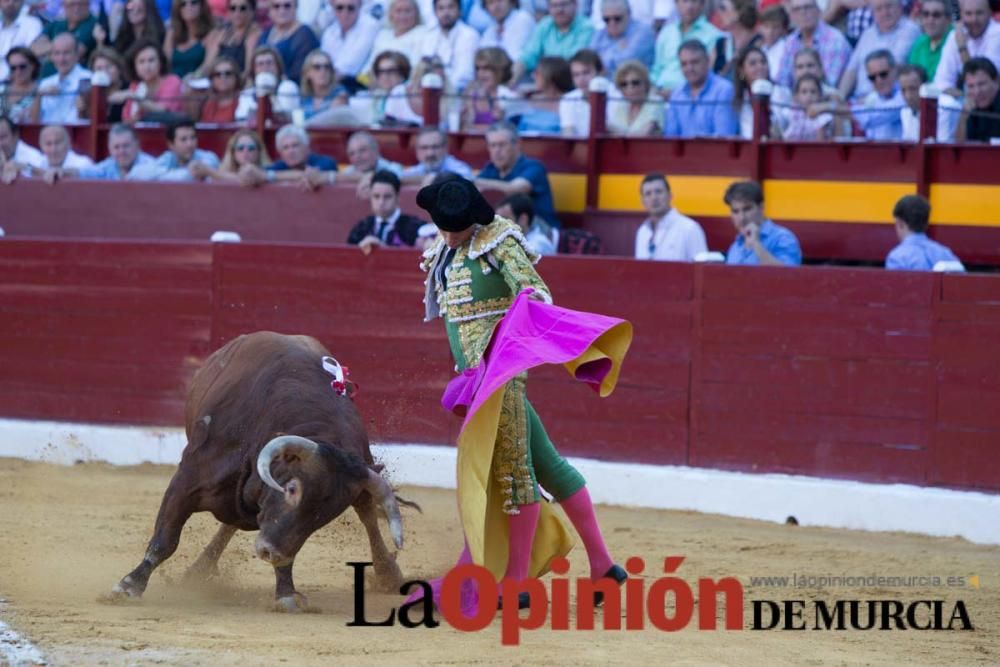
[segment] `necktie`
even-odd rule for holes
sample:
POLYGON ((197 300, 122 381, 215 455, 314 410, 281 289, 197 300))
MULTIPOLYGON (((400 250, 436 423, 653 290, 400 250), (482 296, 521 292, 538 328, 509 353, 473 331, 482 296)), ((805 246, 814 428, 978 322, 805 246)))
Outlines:
POLYGON ((377 237, 384 243, 388 242, 386 237, 388 232, 389 224, 388 220, 383 219, 377 222, 378 228, 377 237))

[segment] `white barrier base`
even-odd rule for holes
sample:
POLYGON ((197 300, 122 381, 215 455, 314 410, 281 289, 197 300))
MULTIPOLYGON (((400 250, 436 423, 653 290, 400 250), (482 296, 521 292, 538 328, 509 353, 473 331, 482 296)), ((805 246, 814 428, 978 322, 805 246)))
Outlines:
MULTIPOLYGON (((571 461, 587 479, 592 498, 598 503, 664 509, 689 510, 783 523, 788 516, 794 516, 800 524, 877 531, 905 531, 937 536, 958 536, 982 544, 1000 544, 1000 495, 895 484, 876 484, 777 474, 748 474, 696 468, 606 462, 570 457, 571 461)), ((177 464, 186 441, 182 428, 128 427, 0 419, 0 457, 13 457, 67 465, 80 461, 103 461, 118 465, 135 465, 140 463, 177 464)), ((373 454, 385 465, 393 483, 454 489, 456 452, 453 447, 409 444, 373 445, 373 454)))

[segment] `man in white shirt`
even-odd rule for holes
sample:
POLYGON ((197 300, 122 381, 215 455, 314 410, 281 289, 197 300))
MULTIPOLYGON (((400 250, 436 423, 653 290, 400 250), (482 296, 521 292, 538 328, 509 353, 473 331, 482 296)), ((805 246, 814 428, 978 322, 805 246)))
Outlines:
POLYGON ((428 58, 438 57, 444 65, 447 79, 458 93, 471 81, 474 75, 474 56, 479 46, 479 34, 473 29, 460 20, 460 6, 458 0, 434 0, 434 10, 438 25, 428 30, 424 40, 423 57, 428 58))
POLYGON ((949 35, 942 48, 941 58, 934 79, 934 84, 939 90, 948 92, 952 96, 959 97, 958 82, 965 62, 974 57, 983 57, 992 61, 996 67, 1000 67, 1000 23, 992 19, 988 0, 959 0, 961 21, 949 35))
POLYGON ((42 129, 39 136, 39 146, 44 156, 40 169, 60 168, 73 169, 80 169, 93 166, 93 161, 87 156, 72 151, 69 133, 62 125, 49 125, 42 129))
POLYGON ((681 214, 672 207, 672 194, 666 177, 658 173, 652 173, 644 177, 640 187, 640 192, 643 205, 650 215, 637 230, 635 259, 667 261, 693 261, 696 255, 707 250, 706 238, 702 229, 695 221, 681 214))
POLYGON ((359 75, 363 67, 368 60, 377 34, 380 28, 378 21, 366 14, 361 14, 361 0, 329 0, 337 19, 322 32, 321 47, 330 56, 339 77, 355 77, 359 75))
POLYGON ((484 31, 479 47, 498 47, 504 49, 513 62, 519 61, 524 46, 536 26, 536 20, 526 11, 514 6, 514 0, 485 0, 486 9, 494 22, 484 31))
POLYGON ((20 46, 28 47, 42 33, 42 22, 37 18, 22 12, 23 0, 0 0, 0 81, 8 79, 10 74, 6 56, 12 48, 20 46))
POLYGON ((20 140, 18 126, 6 116, 0 115, 0 180, 7 184, 13 182, 22 171, 34 167, 38 167, 42 164, 44 157, 41 152, 20 140))
POLYGON ((610 82, 603 78, 603 64, 599 55, 591 49, 581 49, 570 60, 571 75, 575 88, 561 97, 559 107, 561 133, 566 136, 584 137, 589 135, 590 127, 590 106, 588 93, 594 80, 599 79, 599 84, 608 94, 609 99, 617 96, 610 82))
POLYGON ((50 55, 51 60, 58 73, 42 80, 39 85, 39 91, 42 96, 40 122, 47 124, 60 124, 75 123, 79 121, 78 110, 76 102, 82 85, 90 80, 91 72, 78 64, 79 50, 77 39, 70 33, 62 33, 53 40, 50 55))

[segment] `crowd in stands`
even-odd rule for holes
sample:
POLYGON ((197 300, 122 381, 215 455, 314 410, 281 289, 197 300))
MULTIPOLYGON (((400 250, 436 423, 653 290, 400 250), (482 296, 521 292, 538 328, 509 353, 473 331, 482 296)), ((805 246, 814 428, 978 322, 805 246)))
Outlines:
POLYGON ((434 85, 444 89, 439 116, 446 129, 482 131, 497 121, 508 121, 521 132, 583 136, 589 129, 588 90, 608 92, 607 132, 631 136, 751 136, 751 93, 771 93, 771 134, 790 139, 827 140, 854 136, 877 140, 915 140, 921 92, 939 99, 938 140, 985 141, 1000 135, 1000 27, 985 0, 571 0, 1 0, 0 15, 0 112, 18 123, 69 124, 86 119, 86 92, 93 83, 110 87, 106 122, 168 122, 184 115, 203 123, 243 123, 253 119, 259 97, 269 97, 277 120, 303 126, 334 125, 374 126, 423 125, 421 86, 434 85))

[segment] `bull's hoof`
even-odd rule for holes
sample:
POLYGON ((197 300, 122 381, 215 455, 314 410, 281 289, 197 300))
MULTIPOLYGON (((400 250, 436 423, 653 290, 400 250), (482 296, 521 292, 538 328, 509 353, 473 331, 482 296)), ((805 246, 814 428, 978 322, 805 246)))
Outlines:
POLYGON ((186 586, 196 585, 209 580, 220 576, 220 571, 216 563, 207 564, 197 561, 186 570, 181 583, 186 586))
POLYGON ((128 577, 113 586, 111 591, 98 597, 98 601, 105 604, 123 604, 129 602, 140 602, 143 591, 138 588, 128 577))
POLYGON ((309 606, 306 596, 296 591, 293 595, 276 598, 272 611, 286 613, 319 613, 319 609, 315 608, 309 606))

